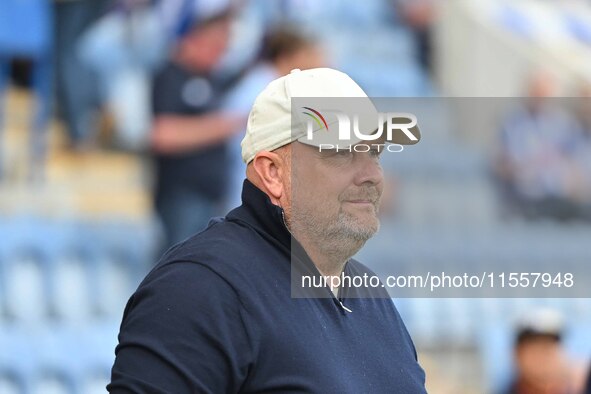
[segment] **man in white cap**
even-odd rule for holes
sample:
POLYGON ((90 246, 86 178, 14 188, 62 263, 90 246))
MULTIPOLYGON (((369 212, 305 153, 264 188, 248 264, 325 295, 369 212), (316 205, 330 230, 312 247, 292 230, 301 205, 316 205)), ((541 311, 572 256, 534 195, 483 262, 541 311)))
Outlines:
POLYGON ((370 291, 343 285, 303 286, 299 279, 309 276, 314 278, 346 276, 352 277, 375 276, 371 270, 351 258, 379 228, 377 214, 383 179, 379 158, 386 140, 398 144, 414 144, 421 138, 415 122, 408 122, 405 132, 381 134, 384 128, 353 122, 354 136, 344 139, 323 105, 342 98, 357 97, 356 107, 362 110, 370 101, 358 85, 345 74, 331 69, 314 69, 303 71, 296 70, 270 83, 256 100, 249 117, 246 134, 242 144, 242 156, 247 165, 247 178, 244 182, 241 205, 225 217, 211 222, 207 229, 168 251, 129 300, 123 317, 111 382, 107 387, 110 392, 236 393, 257 392, 282 393, 295 392, 342 393, 424 393, 425 374, 419 364, 413 343, 394 305, 382 287, 370 291), (299 98, 309 98, 315 105, 299 108, 299 98))

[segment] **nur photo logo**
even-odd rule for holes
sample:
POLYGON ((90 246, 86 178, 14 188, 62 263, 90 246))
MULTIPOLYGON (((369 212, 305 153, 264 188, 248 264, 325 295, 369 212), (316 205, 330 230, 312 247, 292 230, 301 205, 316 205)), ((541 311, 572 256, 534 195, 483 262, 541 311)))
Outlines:
POLYGON ((308 107, 302 107, 307 111, 303 111, 302 113, 308 116, 316 122, 320 128, 325 127, 328 132, 328 125, 323 115, 318 111, 312 108, 308 107))
POLYGON ((351 113, 335 110, 326 110, 322 111, 306 106, 302 108, 302 114, 307 116, 305 139, 312 142, 322 140, 318 145, 319 151, 326 150, 343 150, 359 152, 366 152, 372 149, 381 149, 393 152, 402 152, 405 146, 394 143, 366 143, 380 140, 389 141, 396 141, 395 133, 403 133, 409 141, 416 142, 420 140, 411 130, 417 126, 417 118, 414 114, 393 112, 357 113, 351 113), (326 132, 331 133, 330 138, 323 134, 326 132), (328 126, 337 125, 331 129, 328 126), (330 124, 326 119, 331 119, 330 124), (322 133, 322 136, 315 133, 322 133))

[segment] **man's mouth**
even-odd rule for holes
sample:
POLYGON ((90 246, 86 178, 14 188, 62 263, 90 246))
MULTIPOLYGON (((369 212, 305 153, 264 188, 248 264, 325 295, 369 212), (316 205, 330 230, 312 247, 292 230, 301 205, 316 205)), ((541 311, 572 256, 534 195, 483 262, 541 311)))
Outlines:
POLYGON ((357 200, 347 200, 346 202, 357 204, 374 204, 374 201, 365 199, 359 199, 357 200))
POLYGON ((346 197, 341 201, 344 203, 348 203, 354 206, 361 207, 372 206, 376 209, 378 204, 379 198, 379 193, 375 190, 370 189, 363 192, 355 193, 358 195, 352 194, 343 197, 346 197))
POLYGON ((374 200, 368 199, 355 199, 353 200, 345 200, 344 202, 354 207, 356 207, 360 209, 365 209, 363 210, 370 208, 376 209, 376 203, 374 200))

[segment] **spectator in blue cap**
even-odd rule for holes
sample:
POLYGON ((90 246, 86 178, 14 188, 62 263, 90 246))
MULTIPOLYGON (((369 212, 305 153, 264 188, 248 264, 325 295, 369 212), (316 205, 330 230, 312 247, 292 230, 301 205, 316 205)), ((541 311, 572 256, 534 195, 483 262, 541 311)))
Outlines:
POLYGON ((230 26, 233 13, 232 8, 226 8, 217 13, 195 23, 179 40, 168 63, 163 67, 154 80, 152 102, 154 117, 151 138, 156 167, 155 206, 162 223, 166 239, 166 246, 179 242, 205 226, 210 218, 218 213, 225 195, 229 164, 226 153, 226 140, 238 129, 243 117, 230 115, 220 111, 220 100, 226 88, 225 84, 214 76, 214 70, 225 52, 230 36, 230 26))

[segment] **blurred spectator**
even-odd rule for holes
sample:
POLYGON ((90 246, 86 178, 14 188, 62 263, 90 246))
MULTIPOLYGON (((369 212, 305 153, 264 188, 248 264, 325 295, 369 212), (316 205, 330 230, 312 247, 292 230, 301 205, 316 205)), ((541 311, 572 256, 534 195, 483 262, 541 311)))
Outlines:
POLYGON ((46 132, 50 117, 51 106, 53 39, 52 30, 53 20, 51 4, 44 0, 1 0, 0 5, 0 175, 11 172, 13 163, 4 160, 2 144, 3 113, 4 109, 3 97, 9 84, 13 65, 17 66, 17 73, 21 68, 17 65, 27 64, 30 78, 27 84, 32 89, 34 104, 28 112, 31 116, 30 123, 28 165, 28 178, 32 181, 41 181, 44 177, 44 167, 47 150, 47 143, 46 132), (1 167, 7 166, 6 171, 1 167))
POLYGON ((225 86, 213 77, 212 73, 225 51, 228 42, 233 11, 229 8, 194 24, 177 44, 170 60, 156 76, 153 88, 153 111, 155 116, 151 136, 152 145, 156 160, 155 206, 163 224, 167 245, 179 242, 205 227, 209 219, 220 211, 226 193, 229 167, 225 142, 242 124, 244 118, 220 112, 219 107, 225 86))
MULTIPOLYGON (((270 32, 266 37, 262 52, 261 61, 251 69, 228 95, 225 101, 224 107, 232 111, 243 114, 246 118, 258 94, 273 80, 297 68, 302 69, 316 68, 325 65, 325 60, 320 47, 310 38, 293 28, 280 28, 270 32)), ((242 160, 241 151, 241 143, 246 125, 242 124, 239 132, 241 133, 232 138, 230 146, 231 173, 230 175, 231 181, 227 204, 229 208, 233 208, 241 204, 241 196, 242 184, 245 177, 246 166, 242 160)))
MULTIPOLYGON (((126 149, 143 150, 148 146, 151 121, 150 98, 151 78, 167 59, 169 49, 175 45, 178 38, 190 30, 195 18, 205 19, 221 12, 230 5, 231 0, 111 0, 109 10, 83 32, 77 41, 76 59, 83 66, 90 69, 99 81, 100 97, 94 100, 103 104, 113 122, 116 146, 126 149)), ((90 129, 87 133, 92 137, 93 133, 90 129)))
POLYGON ((580 178, 578 184, 577 195, 581 202, 585 217, 591 218, 591 124, 591 83, 585 81, 579 91, 579 96, 576 100, 575 112, 579 121, 580 127, 580 134, 577 143, 576 154, 575 158, 579 171, 580 178))
POLYGON ((432 72, 432 25, 435 19, 435 5, 433 0, 395 0, 396 6, 403 21, 409 25, 413 32, 417 41, 418 60, 422 67, 428 72, 432 72))
POLYGON ((514 355, 516 371, 514 380, 505 392, 507 394, 574 394, 581 391, 583 379, 566 355, 562 345, 564 330, 562 318, 557 312, 549 309, 539 309, 532 312, 518 325, 514 351, 514 355))
POLYGON ((552 76, 543 72, 538 72, 530 79, 527 102, 504 120, 501 132, 501 151, 496 163, 496 170, 508 203, 520 213, 529 218, 547 216, 559 219, 570 219, 582 217, 584 212, 577 187, 581 178, 581 170, 575 158, 580 134, 580 128, 575 118, 557 106, 558 100, 548 99, 555 95, 556 87, 552 76))
POLYGON ((61 116, 65 123, 66 129, 73 147, 79 148, 91 145, 96 134, 97 115, 100 102, 100 93, 98 80, 94 72, 78 58, 77 47, 79 38, 90 25, 102 15, 110 0, 54 0, 55 12, 55 65, 57 100, 61 116))

